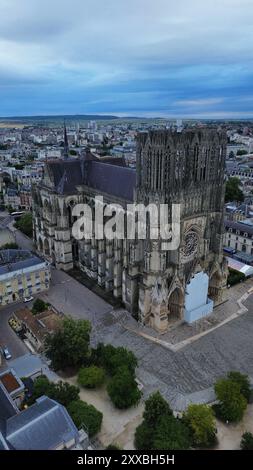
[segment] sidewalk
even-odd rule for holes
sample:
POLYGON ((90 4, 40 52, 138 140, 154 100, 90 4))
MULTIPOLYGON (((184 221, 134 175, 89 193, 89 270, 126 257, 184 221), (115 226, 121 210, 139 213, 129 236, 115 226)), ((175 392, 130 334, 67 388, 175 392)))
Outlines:
POLYGON ((253 293, 253 279, 248 279, 248 280, 227 290, 227 294, 229 295, 229 299, 220 305, 216 307, 211 315, 192 324, 176 324, 171 326, 168 332, 162 335, 146 326, 137 325, 125 317, 122 325, 125 329, 145 338, 170 350, 175 352, 181 349, 238 317, 249 310, 244 305, 245 300, 249 298, 253 293))

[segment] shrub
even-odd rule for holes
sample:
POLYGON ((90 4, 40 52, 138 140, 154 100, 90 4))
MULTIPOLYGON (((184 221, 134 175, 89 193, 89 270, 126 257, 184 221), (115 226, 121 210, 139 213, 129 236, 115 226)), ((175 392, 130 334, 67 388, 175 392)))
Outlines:
POLYGON ((139 403, 142 395, 141 391, 138 388, 137 384, 133 375, 126 366, 118 369, 117 373, 113 376, 108 385, 107 389, 109 396, 116 407, 120 409, 128 408, 139 403))
POLYGON ((188 408, 184 415, 183 420, 185 424, 189 427, 192 438, 192 445, 200 447, 208 447, 214 445, 216 441, 216 426, 214 414, 213 410, 209 406, 202 404, 191 404, 188 408))
POLYGON ((36 315, 38 313, 40 313, 46 310, 47 306, 47 305, 42 299, 38 298, 34 301, 32 309, 32 313, 36 315))
POLYGON ((103 369, 96 366, 92 366, 85 368, 81 368, 78 375, 78 383, 82 386, 88 388, 95 388, 100 386, 104 383, 105 377, 105 373, 103 369))
POLYGON ((245 432, 242 436, 241 442, 240 445, 241 450, 253 450, 253 434, 250 432, 245 432))
POLYGON ((234 285, 240 282, 245 280, 246 278, 244 274, 237 271, 231 268, 229 268, 229 274, 227 280, 227 285, 233 286, 234 285))
POLYGON ((84 426, 87 430, 90 437, 96 434, 100 431, 103 417, 103 414, 99 411, 92 405, 90 405, 85 402, 80 400, 77 400, 70 403, 67 408, 68 411, 77 428, 79 429, 84 426))
POLYGON ((107 450, 121 450, 121 448, 116 444, 111 444, 107 446, 106 449, 107 450))

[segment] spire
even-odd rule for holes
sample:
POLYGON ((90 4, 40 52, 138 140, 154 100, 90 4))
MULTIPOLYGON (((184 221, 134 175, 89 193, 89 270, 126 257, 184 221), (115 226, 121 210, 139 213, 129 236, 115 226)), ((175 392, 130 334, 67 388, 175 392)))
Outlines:
POLYGON ((64 159, 68 158, 69 154, 69 149, 67 133, 65 119, 64 122, 64 148, 63 153, 64 159))

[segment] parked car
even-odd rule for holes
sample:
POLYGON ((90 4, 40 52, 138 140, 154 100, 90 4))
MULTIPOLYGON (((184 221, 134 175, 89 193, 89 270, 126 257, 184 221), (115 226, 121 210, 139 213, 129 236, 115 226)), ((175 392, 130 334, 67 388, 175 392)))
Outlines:
POLYGON ((12 356, 9 351, 7 347, 4 347, 3 350, 3 354, 6 360, 10 360, 12 357, 12 356))
POLYGON ((35 299, 31 296, 29 297, 24 297, 24 298, 23 302, 26 303, 30 302, 35 299))

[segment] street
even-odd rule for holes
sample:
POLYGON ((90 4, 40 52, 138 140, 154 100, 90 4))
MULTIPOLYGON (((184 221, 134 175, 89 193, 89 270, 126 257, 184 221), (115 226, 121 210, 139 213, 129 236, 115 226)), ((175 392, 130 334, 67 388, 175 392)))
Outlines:
MULTIPOLYGON (((20 309, 25 305, 21 302, 16 303, 8 305, 5 307, 1 307, 0 312, 0 348, 7 346, 12 356, 12 360, 27 353, 28 349, 22 341, 11 328, 8 323, 9 318, 11 317, 14 311, 20 309)), ((9 362, 2 358, 3 362, 2 361, 2 366, 9 362)))

